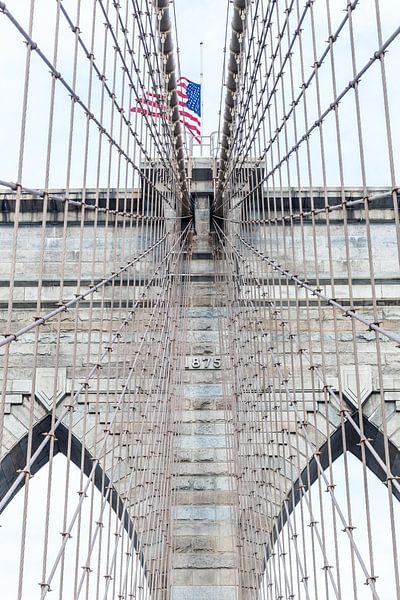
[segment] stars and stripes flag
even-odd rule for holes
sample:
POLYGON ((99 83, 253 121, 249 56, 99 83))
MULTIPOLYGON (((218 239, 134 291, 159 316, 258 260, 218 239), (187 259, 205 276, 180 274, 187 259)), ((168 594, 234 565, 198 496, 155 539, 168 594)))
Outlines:
POLYGON ((179 102, 179 110, 181 121, 194 137, 198 143, 201 143, 201 85, 193 82, 184 77, 180 77, 177 81, 179 102))
MULTIPOLYGON (((180 120, 189 131, 198 143, 201 143, 201 85, 191 81, 185 77, 180 77, 177 81, 177 91, 179 103, 179 110, 180 120)), ((145 96, 138 98, 136 106, 131 108, 129 111, 148 115, 155 118, 167 118, 169 108, 165 101, 165 96, 161 94, 155 94, 151 92, 146 92, 145 96)))

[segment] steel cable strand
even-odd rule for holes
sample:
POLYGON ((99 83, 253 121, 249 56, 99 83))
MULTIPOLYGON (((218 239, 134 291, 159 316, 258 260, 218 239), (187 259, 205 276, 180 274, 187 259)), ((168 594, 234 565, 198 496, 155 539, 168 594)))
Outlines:
POLYGON ((347 308, 334 299, 330 298, 321 292, 319 288, 314 288, 297 276, 279 265, 275 260, 270 258, 252 246, 237 234, 241 242, 262 260, 271 266, 275 270, 294 282, 300 288, 304 289, 313 296, 318 297, 330 306, 339 310, 346 316, 358 321, 367 327, 368 331, 373 331, 384 337, 396 343, 399 348, 400 345, 400 336, 384 329, 378 324, 374 322, 371 322, 356 313, 354 308, 347 309, 347 308))
MULTIPOLYGON (((293 343, 297 345, 297 350, 307 360, 310 366, 317 375, 323 385, 324 388, 334 402, 334 408, 341 412, 345 411, 346 418, 379 465, 385 473, 388 480, 392 480, 392 484, 400 494, 400 483, 392 474, 389 470, 388 467, 373 447, 368 439, 363 436, 360 428, 350 413, 348 408, 343 406, 343 402, 338 394, 331 385, 328 384, 324 375, 320 370, 318 366, 314 365, 306 350, 298 345, 292 333, 290 338, 293 343)), ((276 317, 278 320, 279 314, 279 310, 275 303, 269 300, 269 302, 276 312, 276 317)), ((241 256, 236 249, 237 257, 243 259, 242 254, 241 256)), ((259 281, 258 285, 263 285, 259 281)), ((228 241, 232 246, 234 248, 233 244, 228 241)))
MULTIPOLYGON (((110 345, 103 351, 97 364, 92 367, 84 381, 70 400, 70 404, 64 409, 53 425, 51 431, 47 433, 44 439, 32 456, 29 464, 27 464, 24 470, 29 470, 33 463, 47 444, 64 418, 73 408, 76 404, 79 398, 89 386, 89 382, 101 367, 101 363, 109 354, 112 350, 112 345, 110 345)), ((135 302, 135 305, 127 318, 120 326, 119 331, 112 337, 112 344, 118 342, 121 336, 121 330, 129 324, 129 320, 135 313, 137 308, 142 300, 145 296, 146 291, 150 289, 151 283, 155 278, 161 267, 160 264, 157 268, 151 280, 145 287, 145 291, 141 293, 141 298, 135 302)), ((20 473, 6 494, 0 502, 0 512, 2 511, 18 487, 25 473, 20 473)), ((169 251, 166 257, 171 255, 185 233, 185 230, 169 251)), ((187 228, 191 226, 189 224, 187 228)))
MULTIPOLYGON (((310 135, 323 124, 326 118, 331 112, 336 110, 340 103, 351 90, 358 84, 362 77, 388 49, 389 47, 400 34, 400 28, 399 26, 374 53, 372 58, 360 69, 356 75, 338 95, 329 106, 328 108, 323 111, 321 115, 307 130, 300 139, 272 169, 238 202, 232 206, 232 209, 237 207, 241 204, 266 182, 270 179, 293 154, 298 151, 302 143, 309 139, 310 135)), ((270 141, 261 158, 252 169, 255 170, 264 159, 279 134, 284 128, 285 124, 293 110, 293 105, 288 114, 284 116, 282 124, 277 131, 275 135, 270 141)), ((306 90, 310 84, 306 82, 302 85, 306 90)), ((245 182, 242 188, 244 188, 245 182)))
MULTIPOLYGON (((268 96, 266 106, 262 112, 258 122, 254 119, 250 121, 248 132, 236 151, 235 145, 236 133, 231 145, 229 158, 232 164, 232 149, 235 147, 236 156, 242 156, 240 164, 238 157, 228 174, 228 180, 235 169, 241 169, 246 159, 251 146, 259 129, 259 122, 263 120, 266 111, 269 107, 271 99, 276 91, 277 85, 284 72, 283 65, 274 81, 274 86, 268 96), (249 137, 249 132, 257 125, 257 130, 252 137, 249 137), (247 151, 244 150, 244 146, 247 141, 247 151)), ((257 57, 254 60, 254 71, 250 81, 250 85, 242 113, 239 117, 238 131, 243 125, 245 117, 249 109, 249 105, 252 98, 252 90, 255 84, 259 69, 261 65, 261 55, 266 45, 266 38, 272 25, 272 20, 274 5, 277 6, 277 0, 268 6, 271 12, 262 18, 263 28, 261 37, 258 41, 259 48, 257 57)), ((293 8, 295 0, 291 0, 291 5, 285 10, 286 16, 284 23, 280 31, 276 49, 272 51, 271 58, 271 67, 264 77, 265 81, 260 91, 260 97, 257 101, 255 115, 260 106, 272 69, 272 65, 276 58, 280 46, 281 40, 287 27, 290 14, 293 8)), ((301 25, 307 13, 309 6, 307 2, 287 54, 286 53, 285 60, 286 61, 294 44, 296 37, 301 32, 301 25)), ((245 72, 242 77, 245 78, 246 74, 245 72)))
POLYGON ((162 244, 167 238, 169 234, 165 234, 160 240, 155 243, 138 257, 129 262, 129 263, 108 277, 90 287, 90 289, 77 295, 72 299, 60 305, 59 308, 53 310, 41 317, 36 317, 34 323, 26 326, 17 331, 13 334, 6 335, 0 342, 0 347, 5 346, 15 341, 18 341, 22 336, 43 325, 51 319, 60 314, 70 309, 108 284, 114 281, 134 265, 139 262, 148 255, 156 248, 162 244))
MULTIPOLYGON (((379 596, 376 591, 375 586, 375 578, 370 575, 362 557, 361 553, 354 539, 351 526, 349 527, 343 513, 337 501, 334 490, 332 488, 321 464, 319 457, 319 452, 315 451, 315 447, 310 440, 306 427, 301 427, 307 444, 312 452, 312 455, 317 465, 319 473, 326 485, 338 516, 344 528, 343 531, 347 535, 358 560, 360 566, 363 571, 366 578, 366 584, 370 586, 374 599, 379 600, 379 596)), ((271 346, 268 350, 274 358, 274 364, 280 373, 282 384, 285 388, 286 392, 291 399, 290 404, 293 408, 296 414, 298 424, 302 424, 302 419, 297 407, 297 401, 292 390, 288 386, 285 375, 280 369, 279 357, 273 353, 273 349, 271 346)), ((337 593, 336 585, 330 572, 329 571, 332 584, 337 593)), ((322 541, 318 533, 317 535, 322 551, 325 552, 323 548, 322 541)), ((238 259, 243 258, 238 254, 238 259)), ((228 239, 224 236, 225 239, 230 243, 228 239)), ((221 229, 221 234, 224 235, 221 229)))
MULTIPOLYGON (((87 118, 95 123, 101 134, 105 136, 113 147, 119 152, 138 174, 150 183, 146 176, 127 154, 119 145, 110 133, 106 130, 102 124, 88 108, 86 104, 80 98, 60 73, 56 69, 52 63, 45 55, 27 32, 23 28, 8 10, 5 5, 0 5, 0 12, 6 15, 16 28, 21 34, 32 51, 35 51, 44 63, 50 70, 51 75, 60 81, 60 82, 67 91, 74 103, 79 105, 83 110, 87 118)), ((132 135, 146 156, 146 152, 142 146, 136 132, 132 131, 132 135)), ((115 103, 115 95, 109 92, 110 97, 115 103)), ((117 110, 121 115, 122 108, 117 105, 117 110)), ((169 204, 168 198, 163 196, 164 200, 169 204)), ((100 79, 104 84, 104 75, 100 79)), ((149 155, 147 158, 151 163, 149 155)))
MULTIPOLYGON (((89 541, 89 548, 86 556, 84 570, 79 582, 77 590, 77 597, 79 597, 85 578, 90 574, 90 561, 92 553, 95 547, 96 539, 103 522, 103 514, 109 498, 108 497, 103 499, 99 514, 96 523, 96 528, 89 541)), ((106 591, 111 580, 110 573, 116 560, 119 541, 121 539, 122 531, 125 527, 124 520, 128 513, 126 500, 123 504, 122 512, 119 516, 119 528, 115 533, 116 541, 114 547, 114 554, 110 564, 108 566, 106 580, 106 591)), ((135 460, 135 465, 131 470, 131 474, 126 485, 129 491, 133 489, 133 478, 138 469, 138 460, 139 454, 137 454, 135 460)), ((146 422, 143 420, 140 431, 136 434, 140 440, 143 434, 143 430, 146 422)), ((142 481, 136 484, 138 486, 143 486, 146 473, 143 469, 142 476, 142 481)), ((136 541, 134 536, 132 536, 132 546, 129 553, 133 554, 134 548, 136 541)), ((139 552, 143 568, 145 568, 145 564, 144 560, 143 551, 139 552)), ((158 375, 161 379, 162 369, 158 375)), ((152 388, 150 388, 148 398, 150 398, 150 393, 152 388)), ((135 501, 140 502, 140 498, 135 501)), ((123 439, 120 444, 123 445, 123 439)), ((136 354, 140 355, 140 351, 136 354)), ((141 371, 143 374, 143 366, 141 371)), ((112 475, 110 479, 112 482, 112 475)), ((139 538, 140 545, 140 535, 139 538)))
MULTIPOLYGON (((116 50, 121 60, 123 70, 128 77, 130 85, 134 91, 137 100, 139 100, 140 96, 132 79, 131 72, 127 65, 122 53, 115 34, 114 29, 111 24, 102 0, 98 0, 107 25, 115 45, 116 50)), ((147 92, 139 75, 140 70, 135 63, 133 50, 130 45, 125 33, 124 34, 129 55, 131 55, 133 67, 138 77, 139 85, 144 96, 147 92)), ((154 141, 160 157, 165 166, 172 166, 167 162, 168 152, 168 148, 163 148, 164 154, 160 149, 163 145, 163 137, 156 141, 156 136, 151 133, 152 138, 154 141)), ((135 138, 147 158, 151 163, 151 156, 146 152, 140 139, 136 136, 134 131, 129 127, 131 133, 135 138)), ((149 119, 147 114, 143 113, 145 117, 146 124, 150 132, 155 125, 154 120, 149 119)), ((152 79, 153 85, 153 89, 159 89, 154 79, 154 72, 153 68, 149 66, 149 74, 152 79)), ((142 30, 142 36, 141 40, 145 51, 146 63, 150 53, 146 51, 145 37, 142 30)), ((134 14, 137 19, 138 26, 142 25, 141 20, 137 18, 137 13, 134 14)), ((125 28, 119 15, 118 18, 124 32, 125 28)), ((117 111, 122 114, 122 108, 116 105, 117 111)), ((113 91, 110 96, 113 99, 115 99, 115 94, 113 91)), ((124 118, 125 123, 129 126, 129 121, 124 118)), ((98 77, 102 80, 103 75, 98 77)), ((118 7, 114 5, 116 11, 118 7)), ((107 85, 105 85, 107 90, 107 85)))
MULTIPOLYGON (((108 426, 99 449, 96 453, 98 455, 92 459, 92 467, 84 487, 81 491, 78 503, 67 528, 62 534, 63 540, 59 551, 42 590, 41 599, 42 600, 46 597, 48 591, 50 591, 50 586, 56 571, 58 565, 64 553, 65 546, 70 538, 72 529, 80 511, 80 509, 95 473, 96 468, 102 457, 102 453, 106 448, 106 444, 117 415, 123 402, 128 389, 129 384, 135 369, 137 361, 140 355, 140 351, 145 342, 145 334, 139 346, 135 357, 132 363, 126 380, 118 397, 113 414, 109 417, 108 426)), ((156 302, 154 310, 146 327, 146 331, 150 331, 150 326, 154 318, 156 309, 161 299, 161 295, 156 302)), ((189 225, 183 235, 187 236, 189 229, 189 225)), ((126 510, 126 505, 124 505, 124 515, 126 510)), ((102 504, 105 506, 105 499, 102 504)), ((179 256, 175 259, 178 260, 179 256)))
MULTIPOLYGON (((306 3, 295 30, 283 62, 274 80, 272 88, 268 95, 266 105, 261 114, 260 121, 262 121, 265 116, 266 111, 269 110, 270 103, 277 90, 277 84, 282 78, 284 74, 284 67, 291 54, 296 39, 301 35, 302 31, 301 27, 307 15, 307 11, 311 8, 313 2, 306 2, 306 3)), ((306 91, 310 86, 317 72, 314 68, 307 81, 303 83, 301 91, 295 100, 292 102, 290 110, 282 116, 283 124, 277 128, 275 136, 268 141, 269 148, 275 140, 287 121, 288 121, 295 108, 300 102, 306 91)), ((273 70, 273 64, 278 54, 279 42, 276 50, 272 55, 271 66, 266 75, 264 84, 261 93, 262 97, 267 87, 268 80, 273 70)), ((334 35, 330 36, 333 44, 337 41, 341 32, 348 21, 348 12, 346 14, 337 28, 334 35)), ((330 51, 330 46, 322 54, 319 59, 315 64, 320 68, 323 62, 330 51)), ((240 168, 248 153, 257 133, 256 131, 252 139, 251 138, 244 155, 240 168)), ((266 147, 257 162, 258 165, 263 161, 268 150, 266 147)), ((354 0, 350 9, 354 11, 360 0, 354 0)), ((289 11, 292 11, 293 2, 289 11)))
MULTIPOLYGON (((114 547, 113 556, 109 568, 111 570, 117 558, 117 550, 121 532, 123 528, 123 518, 127 509, 125 504, 120 522, 116 543, 114 547)), ((175 262, 170 271, 170 274, 173 274, 177 265, 179 265, 186 239, 184 241, 180 250, 177 254, 175 262)), ((169 315, 167 310, 164 315, 164 321, 163 326, 165 332, 169 324, 169 315)), ((104 594, 104 600, 106 600, 108 587, 110 580, 111 579, 107 578, 104 594)), ((144 482, 146 475, 145 469, 142 473, 142 481, 139 485, 144 490, 144 482)), ((134 470, 133 469, 130 477, 128 487, 131 488, 134 470)), ((173 292, 175 287, 171 286, 170 289, 170 294, 172 298, 174 297, 173 292)), ((145 422, 143 421, 141 430, 139 434, 139 438, 144 429, 145 422)), ((165 359, 163 362, 165 369, 168 363, 165 359)), ((161 369, 158 376, 160 381, 162 371, 161 369)), ((151 398, 151 389, 150 387, 148 398, 151 398)), ((175 273, 174 279, 176 280, 177 276, 175 273)), ((140 502, 140 495, 137 501, 140 502)), ((134 550, 131 546, 131 552, 134 550)))
MULTIPOLYGON (((324 559, 324 564, 329 564, 327 559, 326 550, 320 533, 315 520, 313 517, 313 512, 309 500, 306 496, 305 499, 313 525, 313 531, 315 532, 320 550, 324 559)), ((222 243, 224 239, 231 247, 238 261, 242 260, 242 256, 237 251, 228 238, 216 223, 218 236, 219 236, 221 245, 226 253, 225 244, 222 243)), ((328 572, 331 584, 337 600, 340 600, 337 588, 336 583, 330 570, 328 572)), ((309 439, 307 441, 313 457, 315 454, 315 447, 309 439)), ((248 299, 243 302, 250 306, 254 310, 256 310, 252 300, 248 299)), ((273 364, 278 364, 279 360, 276 355, 272 355, 274 359, 273 364)), ((274 518, 274 528, 278 533, 278 525, 274 518)), ((308 595, 308 590, 305 579, 304 581, 306 594, 308 595)), ((265 551, 265 556, 268 557, 268 548, 265 551)), ((301 422, 297 414, 297 422, 301 424, 301 422)), ((289 586, 289 581, 286 577, 286 582, 289 586)), ((302 476, 299 470, 299 478, 302 476)), ((265 330, 262 335, 266 336, 265 330)), ((280 375, 283 379, 283 374, 280 375)))

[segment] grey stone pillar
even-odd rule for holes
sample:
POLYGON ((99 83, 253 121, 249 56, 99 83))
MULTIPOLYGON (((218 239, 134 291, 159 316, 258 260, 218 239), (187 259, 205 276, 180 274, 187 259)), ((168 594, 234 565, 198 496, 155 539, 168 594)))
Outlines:
POLYGON ((172 529, 171 600, 238 600, 238 556, 236 522, 236 480, 232 475, 230 449, 232 445, 232 425, 228 421, 229 408, 223 395, 224 361, 220 354, 218 323, 219 310, 215 301, 219 291, 214 274, 214 264, 211 251, 210 234, 209 198, 205 195, 197 198, 195 205, 196 233, 194 239, 191 266, 191 306, 187 310, 187 334, 189 341, 190 354, 187 359, 182 401, 183 411, 179 434, 176 438, 174 473, 175 502, 172 511, 172 529))

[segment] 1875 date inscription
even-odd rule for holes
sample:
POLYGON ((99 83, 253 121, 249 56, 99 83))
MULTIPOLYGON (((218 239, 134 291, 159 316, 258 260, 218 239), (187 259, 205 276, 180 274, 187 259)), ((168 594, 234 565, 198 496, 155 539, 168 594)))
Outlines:
POLYGON ((190 356, 192 357, 187 357, 186 362, 186 369, 194 369, 198 370, 203 369, 221 369, 221 357, 201 356, 190 356))

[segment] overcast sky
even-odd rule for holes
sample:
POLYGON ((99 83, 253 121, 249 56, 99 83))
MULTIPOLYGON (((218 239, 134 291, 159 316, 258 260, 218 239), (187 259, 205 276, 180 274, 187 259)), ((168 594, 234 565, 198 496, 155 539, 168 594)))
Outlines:
MULTIPOLYGON (((370 471, 368 475, 370 500, 373 511, 379 511, 379 519, 375 513, 371 523, 374 543, 375 573, 379 575, 378 588, 380 600, 395 600, 395 586, 391 556, 390 527, 387 505, 387 490, 370 471)), ((36 507, 34 518, 29 519, 26 548, 25 592, 22 600, 38 600, 38 583, 40 579, 48 468, 44 467, 31 481, 30 507, 36 507)), ((15 600, 17 585, 17 566, 19 562, 21 520, 17 516, 22 514, 23 494, 20 490, 17 496, 6 509, 0 519, 1 528, 0 559, 1 600, 15 600)), ((356 458, 349 455, 349 474, 355 529, 354 536, 366 559, 367 539, 361 464, 356 458)), ((338 538, 341 575, 344 593, 342 600, 351 599, 351 558, 348 541, 345 534, 339 533, 338 538)), ((49 550, 49 565, 59 549, 63 515, 63 502, 52 499, 49 550)), ((324 493, 322 497, 327 539, 327 557, 331 564, 335 564, 333 530, 330 525, 332 518, 332 505, 328 494, 324 493)), ((336 484, 335 494, 340 506, 345 510, 346 496, 342 478, 343 458, 338 458, 333 467, 333 478, 336 484)), ((64 489, 66 459, 59 454, 54 461, 53 488, 64 489)), ((84 565, 88 536, 89 502, 84 505, 82 519, 83 525, 81 534, 82 550, 79 563, 84 565)), ((72 464, 70 486, 70 511, 74 507, 80 485, 79 469, 72 464)), ((74 568, 76 535, 75 531, 66 551, 66 572, 73 572, 74 568)), ((323 570, 324 559, 317 545, 316 556, 319 589, 323 589, 323 570)), ((358 565, 356 569, 359 590, 365 590, 365 597, 360 595, 360 600, 368 600, 372 597, 366 590, 362 573, 358 565)), ((315 520, 320 522, 318 488, 314 485, 312 499, 315 520)), ((72 600, 73 581, 70 576, 65 579, 64 600, 72 600)), ((95 489, 94 520, 98 519, 101 507, 101 494, 95 489)), ((114 514, 107 508, 104 515, 103 540, 108 536, 108 518, 114 514)), ((311 529, 306 527, 306 545, 311 561, 311 529)), ((395 518, 400 524, 400 502, 394 501, 395 518)), ((96 579, 96 560, 91 560, 94 571, 91 578, 96 579)), ((301 521, 300 504, 296 510, 297 523, 301 521)), ((102 564, 102 572, 106 569, 104 552, 102 564)), ((311 520, 304 507, 305 521, 311 520)), ((310 591, 312 600, 322 600, 322 596, 316 599, 310 591)), ((57 590, 57 576, 52 589, 57 590)), ((312 576, 308 585, 313 589, 312 576)), ((304 595, 297 600, 306 600, 304 595)), ((115 524, 110 531, 116 531, 115 524)), ((302 546, 301 537, 297 543, 302 546)), ((292 569, 296 572, 295 562, 292 569)))
MULTIPOLYGON (((228 1, 224 0, 175 0, 178 26, 179 57, 182 74, 195 81, 200 81, 200 43, 203 42, 203 99, 204 103, 203 126, 203 132, 206 136, 218 129, 218 116, 220 96, 223 73, 224 46, 228 1)), ((228 47, 229 43, 230 32, 228 28, 228 47)))
MULTIPOLYGON (((226 21, 227 0, 176 0, 179 46, 179 57, 182 74, 195 81, 200 80, 200 42, 204 42, 203 133, 207 135, 218 128, 226 21)), ((5 17, 0 18, 0 56, 8 58, 0 62, 0 80, 6 83, 0 99, 0 132, 7 143, 0 146, 0 179, 16 181, 18 169, 18 152, 26 49, 21 37, 5 17)), ((25 156, 22 181, 28 187, 44 187, 49 104, 51 80, 48 68, 34 52, 32 57, 25 156)), ((369 185, 390 185, 389 179, 379 66, 378 62, 363 78, 360 87, 365 155, 369 185)), ((50 187, 64 187, 66 180, 65 168, 67 155, 70 100, 67 92, 58 84, 56 94, 50 187)), ((355 38, 357 47, 357 63, 360 69, 378 48, 378 43, 374 13, 375 0, 363 0, 353 14, 355 38)), ((346 185, 359 185, 360 181, 354 112, 354 100, 349 93, 341 104, 342 140, 346 185)), ((391 45, 386 57, 393 140, 400 139, 400 87, 398 73, 400 61, 400 38, 391 45)), ((51 0, 36 2, 33 38, 51 60, 53 55, 53 36, 56 3, 51 0)), ((72 158, 72 182, 75 187, 82 187, 83 144, 86 121, 81 109, 76 109, 74 132, 76 141, 72 158)), ((345 31, 335 46, 338 90, 342 90, 352 77, 348 35, 345 31)), ((60 48, 57 67, 70 83, 72 75, 72 56, 73 34, 62 18, 60 32, 60 48)), ((333 120, 328 118, 325 125, 326 147, 326 161, 330 186, 338 184, 338 175, 333 120)), ((399 19, 399 0, 381 0, 382 35, 385 40, 393 31, 399 19)), ((325 0, 318 0, 314 6, 317 29, 318 55, 323 51, 328 35, 324 12, 325 0)), ((98 132, 93 126, 90 150, 87 187, 95 186, 96 178, 96 156, 98 132)), ((90 46, 91 23, 90 18, 92 2, 88 0, 82 3, 81 26, 83 40, 90 46)), ((327 108, 332 100, 329 81, 329 60, 320 72, 323 108, 327 108)), ((19 0, 10 4, 14 13, 24 27, 28 28, 29 0, 19 0)), ((87 96, 88 75, 87 60, 82 58, 83 67, 78 70, 77 92, 83 99, 87 96)), ((314 158, 314 184, 320 184, 318 136, 312 135, 310 142, 314 158)), ((330 0, 334 29, 343 17, 346 0, 330 0)), ((305 70, 307 75, 313 71, 309 31, 304 32, 304 46, 306 55, 305 70)), ((103 34, 99 33, 95 47, 97 65, 101 66, 103 34)), ((99 81, 94 83, 93 112, 99 112, 99 81)), ((74 18, 76 4, 74 0, 63 0, 63 5, 74 18)), ((106 184, 107 168, 101 170, 101 186, 106 184)), ((103 20, 99 14, 97 32, 104 31, 103 20)), ((395 159, 400 162, 400 147, 395 143, 395 159)), ((310 103, 310 121, 313 122, 315 107, 310 103)), ((299 90, 301 83, 298 72, 294 88, 299 90)), ((126 98, 121 102, 127 111, 129 102, 126 98)), ((115 171, 110 184, 115 185, 115 171)), ((107 71, 108 79, 112 80, 112 73, 107 71)))

